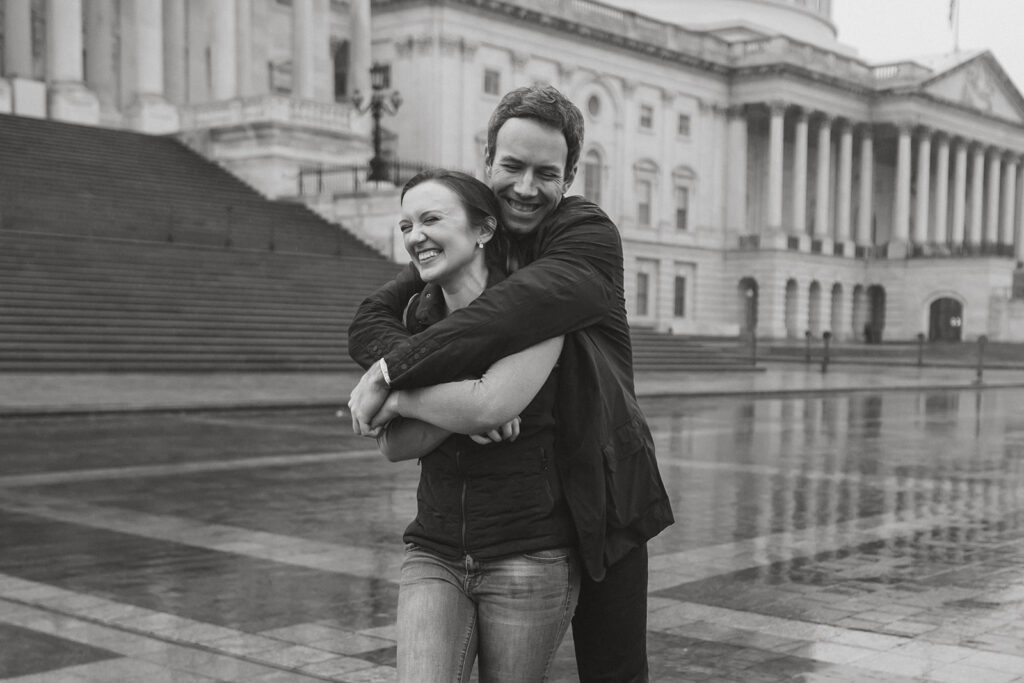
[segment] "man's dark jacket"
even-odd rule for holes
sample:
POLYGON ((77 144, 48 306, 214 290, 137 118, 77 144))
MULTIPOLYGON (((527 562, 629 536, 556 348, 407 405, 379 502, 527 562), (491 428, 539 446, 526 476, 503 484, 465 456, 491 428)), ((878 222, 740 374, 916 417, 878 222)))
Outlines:
POLYGON ((523 251, 525 266, 485 291, 478 299, 422 332, 411 337, 400 320, 408 298, 423 286, 413 266, 362 302, 349 329, 349 352, 364 368, 385 357, 393 389, 422 387, 483 373, 494 361, 555 336, 566 335, 561 359, 557 402, 558 466, 578 536, 582 563, 593 580, 602 580, 606 567, 674 522, 671 507, 656 462, 652 436, 635 398, 631 344, 625 310, 621 237, 613 222, 595 205, 578 197, 567 197, 542 224, 523 251))

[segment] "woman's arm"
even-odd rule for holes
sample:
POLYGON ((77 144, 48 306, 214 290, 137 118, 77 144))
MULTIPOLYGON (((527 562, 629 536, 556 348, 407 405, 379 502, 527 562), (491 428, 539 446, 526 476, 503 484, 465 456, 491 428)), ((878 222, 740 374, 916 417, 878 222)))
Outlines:
POLYGON ((391 462, 396 462, 418 458, 427 455, 447 439, 451 432, 423 421, 409 418, 397 417, 387 424, 377 438, 377 443, 383 455, 391 462))
POLYGON ((418 389, 395 391, 390 394, 383 411, 423 421, 455 433, 466 434, 477 434, 489 431, 510 421, 528 405, 543 385, 561 353, 564 337, 555 337, 496 361, 480 379, 446 383, 418 389))

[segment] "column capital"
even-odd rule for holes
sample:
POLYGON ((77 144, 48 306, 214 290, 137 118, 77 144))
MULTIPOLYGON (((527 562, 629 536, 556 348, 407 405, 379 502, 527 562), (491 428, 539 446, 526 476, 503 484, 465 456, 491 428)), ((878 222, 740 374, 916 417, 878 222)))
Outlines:
POLYGON ((769 111, 769 113, 773 115, 779 113, 785 114, 790 105, 786 102, 782 100, 773 100, 765 103, 769 111))
POLYGON ((746 105, 742 104, 737 104, 735 105, 728 105, 724 107, 727 117, 732 118, 742 118, 746 116, 746 105))
POLYGON ((915 132, 918 138, 931 138, 935 136, 935 131, 931 127, 924 125, 916 125, 915 128, 915 132))
POLYGON ((874 128, 874 124, 870 122, 860 122, 855 124, 854 123, 856 131, 863 137, 870 138, 874 137, 873 136, 874 128))
POLYGON ((896 129, 898 134, 912 134, 916 124, 911 121, 897 121, 892 123, 896 129))
POLYGON ((835 121, 837 117, 827 112, 821 111, 816 111, 814 114, 815 118, 819 121, 820 124, 826 124, 831 125, 835 121))
POLYGON ((834 124, 841 134, 844 133, 852 133, 853 129, 855 128, 855 124, 847 118, 837 118, 834 124))

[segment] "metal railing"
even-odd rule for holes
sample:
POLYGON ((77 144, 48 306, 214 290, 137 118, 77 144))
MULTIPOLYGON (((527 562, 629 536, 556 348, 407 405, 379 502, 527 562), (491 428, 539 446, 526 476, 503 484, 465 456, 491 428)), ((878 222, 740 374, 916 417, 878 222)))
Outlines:
MULTIPOLYGON (((364 164, 310 168, 299 171, 298 197, 349 195, 358 194, 375 186, 377 182, 368 180, 370 172, 370 164, 364 164)), ((383 167, 387 182, 397 186, 401 186, 419 172, 432 167, 431 165, 419 162, 404 162, 399 160, 385 159, 383 167)))

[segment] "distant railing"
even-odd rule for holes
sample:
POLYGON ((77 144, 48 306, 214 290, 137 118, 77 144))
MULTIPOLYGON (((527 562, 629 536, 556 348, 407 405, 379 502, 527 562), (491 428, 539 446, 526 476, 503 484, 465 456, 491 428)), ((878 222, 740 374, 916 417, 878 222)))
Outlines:
MULTIPOLYGON (((369 164, 309 168, 300 171, 299 176, 298 196, 307 197, 325 195, 329 196, 357 194, 375 186, 376 182, 368 180, 370 169, 369 164)), ((385 181, 399 187, 419 172, 432 167, 424 163, 385 159, 382 167, 386 176, 385 181)))
POLYGON ((273 94, 239 98, 222 101, 190 105, 182 110, 182 128, 185 130, 268 122, 287 123, 335 131, 352 131, 353 108, 346 104, 333 103, 296 99, 287 95, 273 94))

